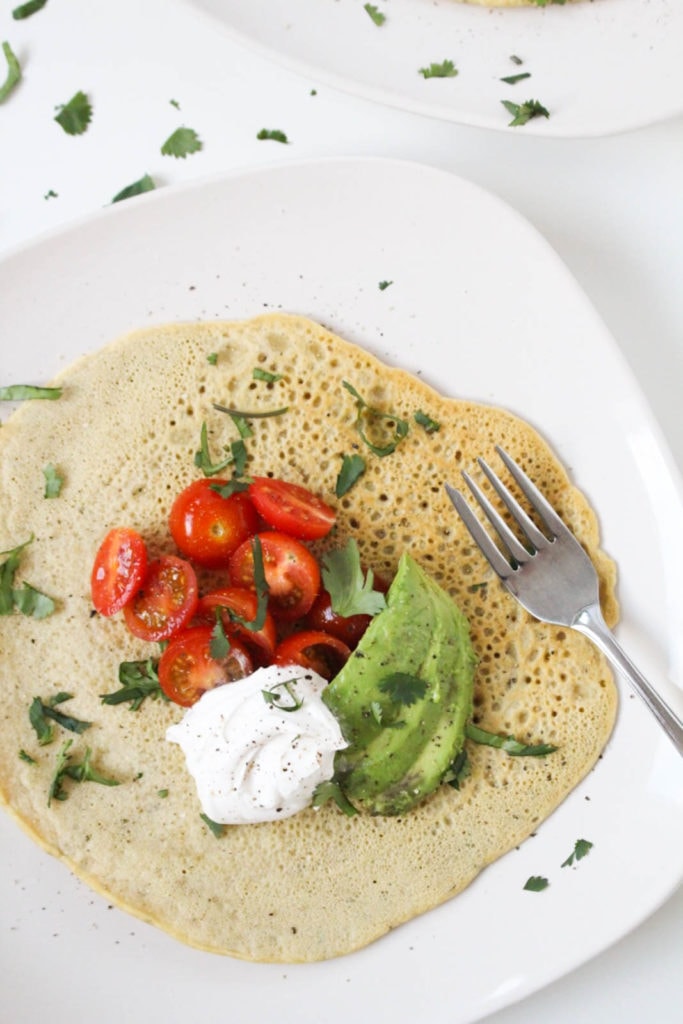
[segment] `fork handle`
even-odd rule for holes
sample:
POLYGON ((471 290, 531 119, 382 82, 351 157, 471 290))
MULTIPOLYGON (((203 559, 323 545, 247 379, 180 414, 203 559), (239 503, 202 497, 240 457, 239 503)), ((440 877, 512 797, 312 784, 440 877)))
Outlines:
POLYGON ((617 670, 623 675, 645 703, 673 742, 679 754, 683 756, 683 722, 669 705, 664 701, 625 653, 606 624, 598 604, 592 604, 582 610, 573 623, 573 627, 593 641, 617 670))

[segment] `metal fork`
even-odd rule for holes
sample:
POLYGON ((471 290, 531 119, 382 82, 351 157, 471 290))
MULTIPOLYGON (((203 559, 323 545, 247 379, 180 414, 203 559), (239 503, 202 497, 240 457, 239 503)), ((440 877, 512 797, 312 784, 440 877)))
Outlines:
POLYGON ((600 609, 597 572, 586 552, 528 476, 502 448, 497 445, 496 450, 511 475, 548 531, 548 535, 541 531, 505 485, 483 459, 478 459, 479 465, 522 532, 526 543, 522 543, 468 473, 462 472, 464 480, 503 545, 505 555, 491 537, 460 491, 445 483, 446 490, 463 522, 503 585, 527 611, 540 620, 574 629, 591 639, 640 696, 673 742, 679 754, 683 755, 683 723, 626 655, 605 622, 600 609))

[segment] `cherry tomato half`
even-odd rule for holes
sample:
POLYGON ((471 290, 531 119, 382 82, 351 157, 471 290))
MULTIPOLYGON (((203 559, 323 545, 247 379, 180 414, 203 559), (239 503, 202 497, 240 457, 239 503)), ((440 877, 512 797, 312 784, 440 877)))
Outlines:
POLYGON ((351 653, 349 648, 343 641, 323 631, 310 630, 291 634, 278 645, 275 653, 274 664, 282 666, 299 665, 316 672, 329 681, 340 671, 351 653))
POLYGON ((253 630, 232 619, 229 612, 235 613, 247 622, 253 622, 257 614, 258 602, 256 594, 252 591, 239 587, 228 587, 207 594, 200 598, 194 620, 197 624, 214 625, 216 621, 216 612, 220 609, 224 631, 230 639, 237 635, 252 653, 256 662, 260 665, 269 664, 272 660, 277 640, 275 623, 270 612, 266 611, 263 626, 258 630, 253 630))
POLYGON ((96 554, 91 575, 91 592, 93 605, 101 615, 110 616, 120 611, 142 585, 147 569, 147 552, 143 538, 134 530, 127 528, 114 528, 107 533, 96 554))
POLYGON ((196 609, 198 598, 198 588, 196 574, 189 562, 172 555, 165 555, 149 563, 146 576, 142 586, 123 609, 124 618, 128 628, 133 635, 147 641, 166 640, 189 623, 196 609))
POLYGON ((169 699, 185 707, 194 704, 205 691, 247 676, 254 670, 249 653, 239 641, 231 639, 229 651, 225 657, 218 659, 211 656, 212 626, 199 626, 189 628, 177 634, 169 643, 158 662, 158 675, 161 688, 169 699))
POLYGON ((257 510, 269 526, 302 540, 313 540, 326 536, 334 525, 336 517, 335 511, 320 498, 303 486, 281 480, 264 477, 255 477, 249 487, 249 494, 257 510))
POLYGON ((224 567, 233 551, 249 536, 258 530, 259 521, 257 513, 246 492, 238 492, 223 498, 214 488, 226 485, 226 480, 203 478, 193 482, 178 495, 173 503, 169 516, 169 527, 175 543, 180 552, 200 565, 210 568, 224 567))
MULTIPOLYGON (((286 534, 278 531, 266 531, 255 535, 260 539, 265 577, 269 590, 269 608, 276 620, 293 621, 305 615, 311 607, 320 587, 320 571, 318 563, 313 555, 301 542, 286 534)), ((253 548, 251 538, 239 546, 231 557, 229 565, 230 578, 234 585, 255 589, 253 548)))

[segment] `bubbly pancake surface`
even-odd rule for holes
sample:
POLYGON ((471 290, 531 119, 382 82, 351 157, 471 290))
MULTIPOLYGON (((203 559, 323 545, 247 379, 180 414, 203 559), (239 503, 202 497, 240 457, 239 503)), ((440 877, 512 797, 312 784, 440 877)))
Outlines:
POLYGON ((0 618, 0 668, 4 697, 0 714, 0 793, 10 810, 35 839, 113 902, 199 948, 259 961, 312 961, 349 953, 461 891, 482 868, 527 837, 594 765, 611 733, 617 694, 604 660, 580 635, 532 620, 497 584, 449 505, 442 482, 457 482, 461 468, 475 472, 477 455, 496 461, 493 446, 500 443, 523 465, 585 544, 600 570, 606 618, 615 621, 614 566, 600 550, 596 517, 543 440, 528 424, 500 409, 442 397, 416 378, 298 316, 270 315, 248 321, 165 325, 132 333, 63 371, 59 401, 26 403, 3 424, 0 436, 0 551, 13 548, 33 534, 17 575, 56 598, 56 613, 39 621, 17 614, 0 618), (389 578, 405 549, 452 595, 469 619, 478 661, 474 718, 483 728, 560 748, 548 758, 513 758, 491 748, 467 744, 472 771, 459 791, 447 786, 403 818, 346 817, 331 805, 275 823, 231 827, 218 839, 206 828, 180 749, 164 740, 167 727, 182 716, 181 707, 148 699, 138 710, 101 704, 101 695, 117 689, 119 662, 158 655, 158 647, 133 640, 118 617, 107 621, 91 612, 89 581, 93 555, 108 528, 129 524, 143 533, 152 554, 173 550, 166 519, 174 495, 200 474, 193 462, 204 421, 215 454, 238 437, 230 418, 214 410, 213 403, 258 413, 287 406, 287 414, 252 421, 249 471, 304 483, 338 508, 331 546, 355 536, 364 562, 389 578), (410 430, 393 455, 379 459, 364 448, 355 426, 357 406, 342 382, 348 380, 370 405, 410 420, 410 430), (53 744, 39 747, 27 715, 33 697, 48 700, 62 690, 74 694, 63 710, 93 724, 81 737, 58 730, 53 744), (119 786, 66 782, 68 800, 47 802, 57 752, 69 737, 76 758, 90 746, 94 765, 119 786), (368 470, 345 498, 333 498, 343 455, 363 450, 368 470), (44 499, 43 467, 56 465, 65 479, 59 498, 44 499), (429 434, 412 419, 419 409, 441 425, 429 434), (274 384, 252 379, 255 366, 282 376, 274 384))

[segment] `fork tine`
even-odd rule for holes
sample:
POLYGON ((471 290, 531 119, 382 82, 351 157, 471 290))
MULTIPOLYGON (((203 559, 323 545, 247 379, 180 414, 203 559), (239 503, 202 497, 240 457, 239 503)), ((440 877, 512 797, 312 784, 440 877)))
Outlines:
POLYGON ((522 564, 528 560, 529 552, 525 549, 485 495, 467 472, 463 471, 462 475, 472 494, 480 506, 489 522, 496 532, 512 558, 518 564, 522 564))
POLYGON ((571 533, 552 506, 515 461, 509 455, 502 447, 496 445, 496 451, 532 506, 537 512, 551 533, 554 538, 571 533))
POLYGON ((483 459, 479 458, 478 463, 507 508, 527 538, 536 550, 548 545, 549 541, 539 529, 519 504, 510 491, 483 459))
POLYGON ((476 544, 489 563, 496 575, 503 580, 507 579, 514 571, 511 565, 503 556, 470 507, 462 493, 445 482, 445 488, 450 499, 476 544))

